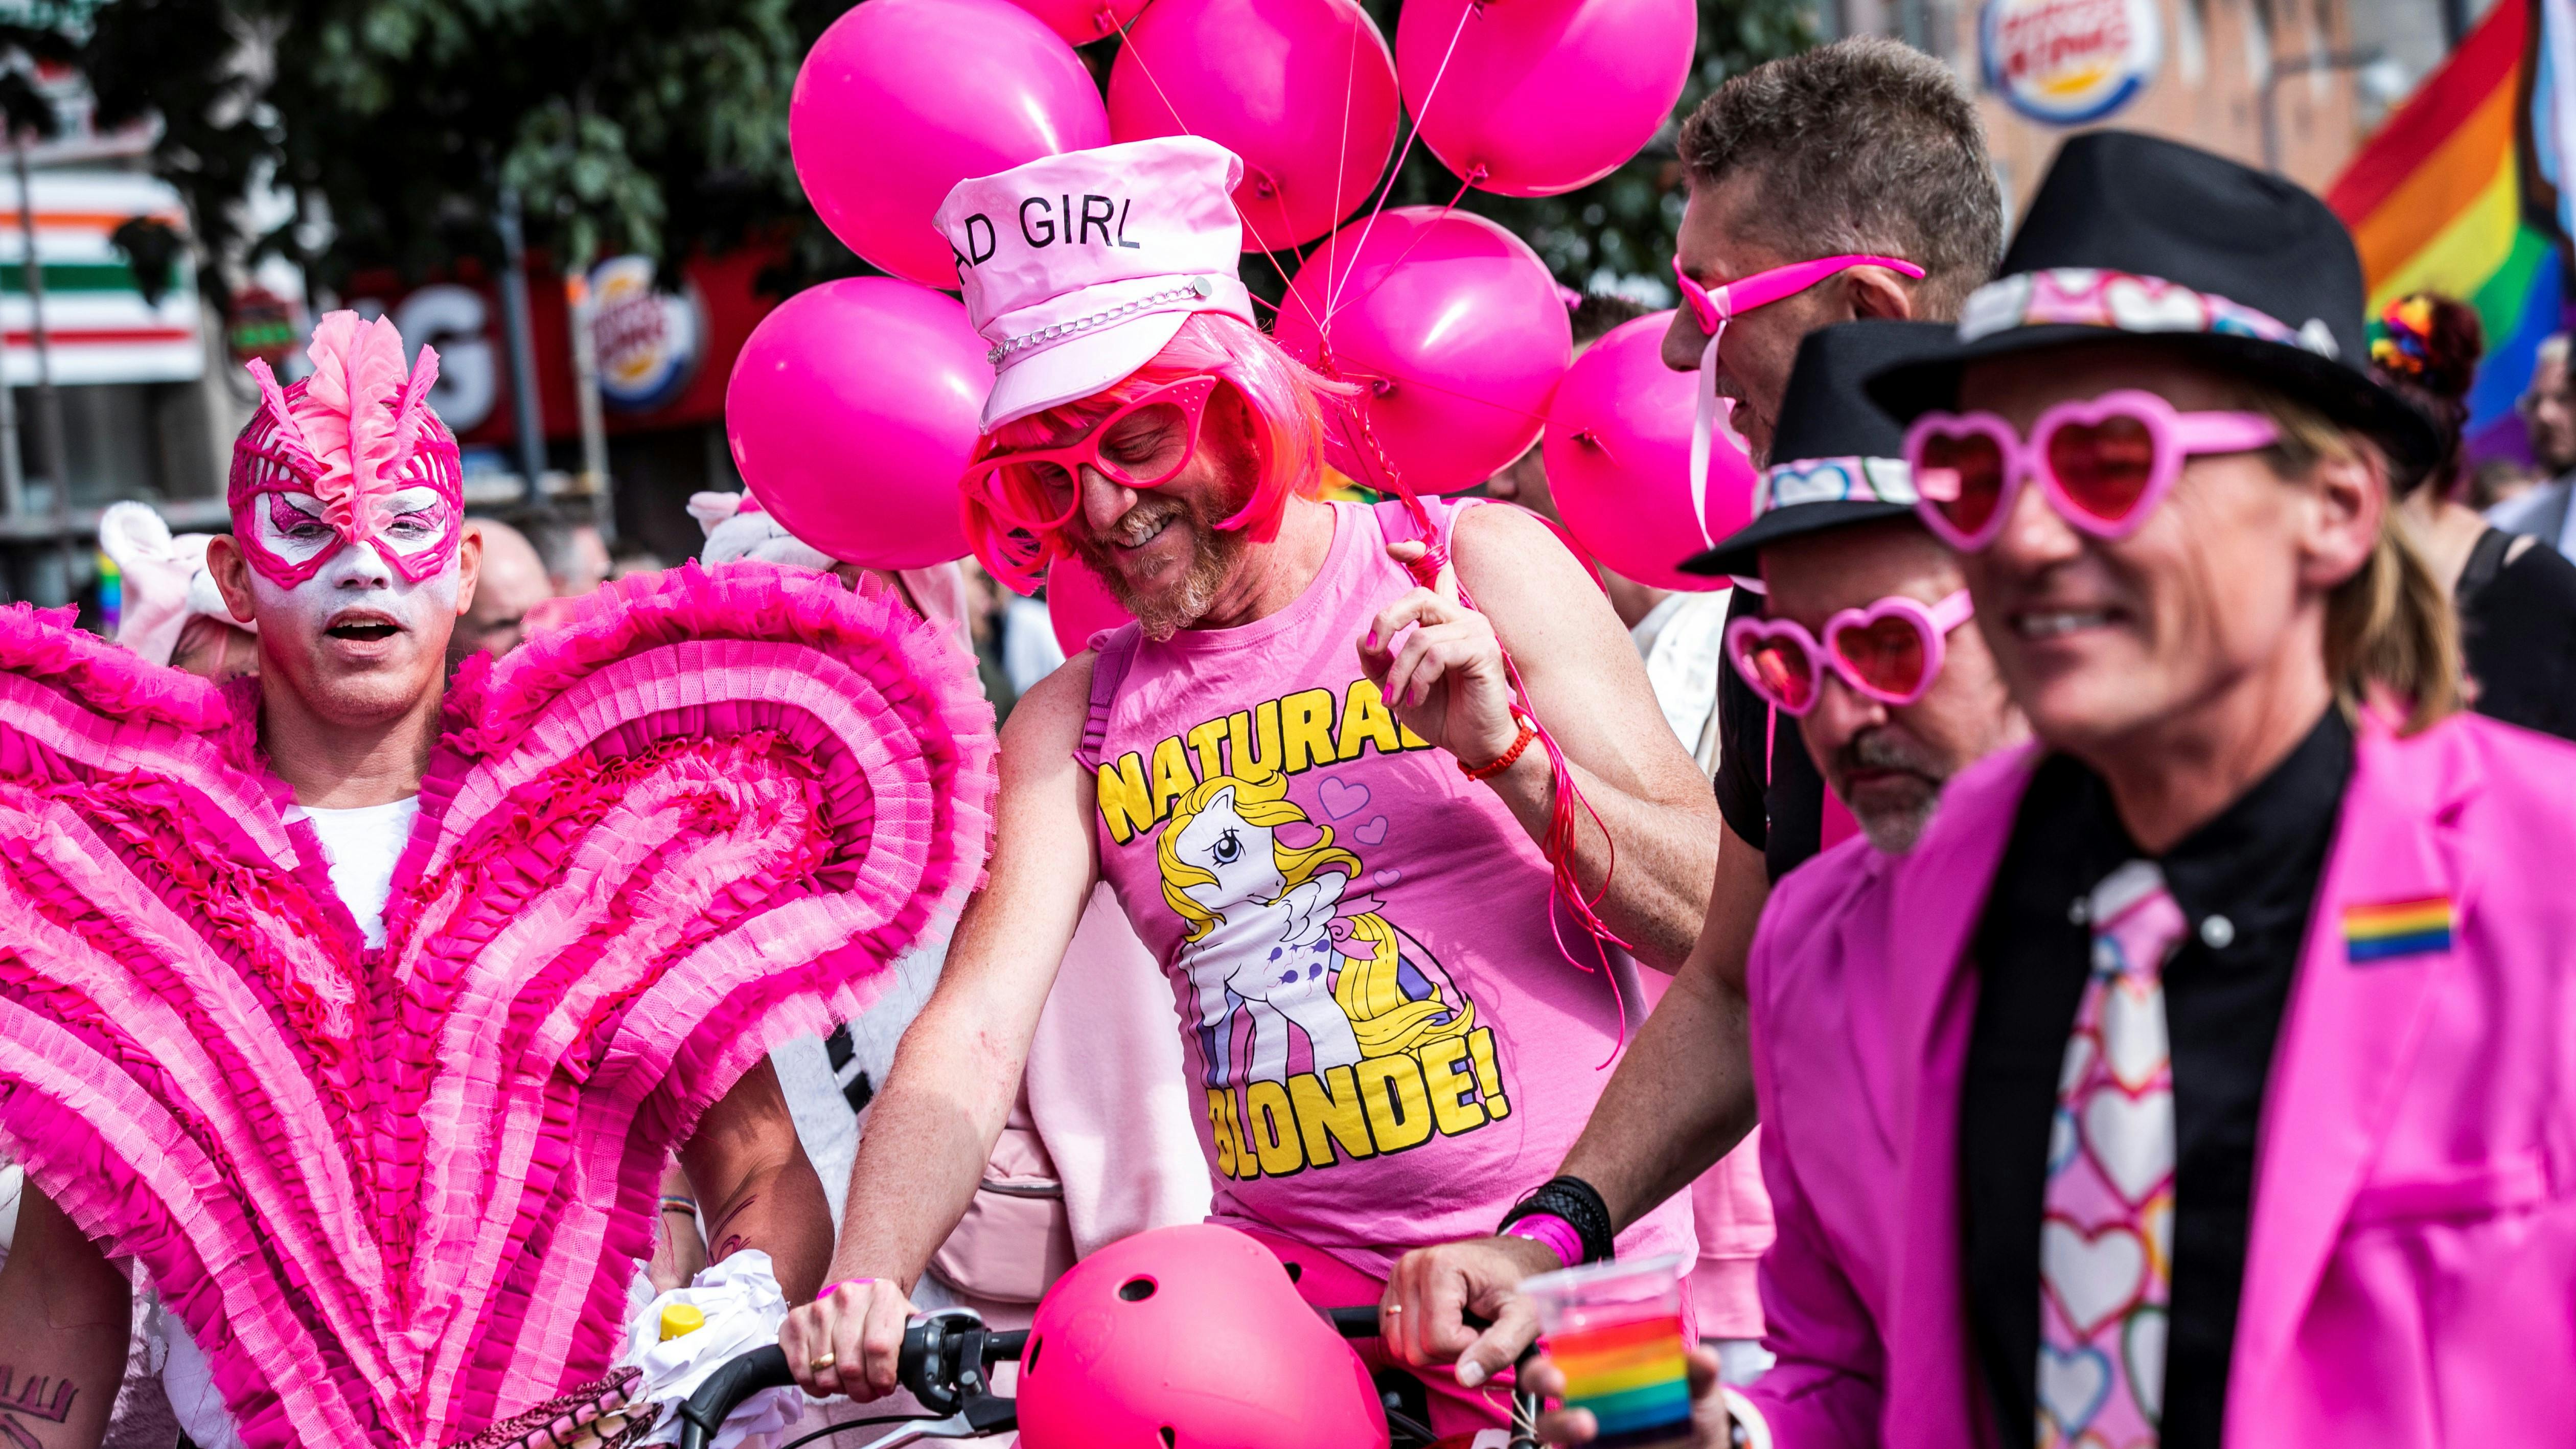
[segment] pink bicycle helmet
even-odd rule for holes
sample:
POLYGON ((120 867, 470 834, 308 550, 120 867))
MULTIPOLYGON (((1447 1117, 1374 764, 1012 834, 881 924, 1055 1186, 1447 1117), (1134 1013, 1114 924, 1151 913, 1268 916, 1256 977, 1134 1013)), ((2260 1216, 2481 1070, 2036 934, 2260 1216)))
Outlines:
POLYGON ((1223 1226, 1185 1225, 1145 1232, 1098 1251, 1065 1274, 1041 1301, 1022 1359, 1017 1392, 1021 1442, 1028 1449, 1386 1449, 1390 1436, 1369 1373, 1353 1349, 1299 1295, 1278 1258, 1250 1237, 1223 1226))

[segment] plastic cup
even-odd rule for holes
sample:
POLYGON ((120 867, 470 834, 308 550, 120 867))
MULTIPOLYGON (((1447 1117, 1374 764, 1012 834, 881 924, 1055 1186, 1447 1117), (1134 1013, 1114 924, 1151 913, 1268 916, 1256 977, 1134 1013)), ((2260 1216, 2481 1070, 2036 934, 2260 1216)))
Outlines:
POLYGON ((1520 1285, 1535 1309, 1544 1350, 1566 1377, 1565 1406, 1589 1409, 1596 1419, 1599 1449, 1666 1444, 1688 1439, 1691 1416, 1682 1325, 1681 1256, 1666 1255, 1640 1261, 1596 1264, 1537 1275, 1520 1285))

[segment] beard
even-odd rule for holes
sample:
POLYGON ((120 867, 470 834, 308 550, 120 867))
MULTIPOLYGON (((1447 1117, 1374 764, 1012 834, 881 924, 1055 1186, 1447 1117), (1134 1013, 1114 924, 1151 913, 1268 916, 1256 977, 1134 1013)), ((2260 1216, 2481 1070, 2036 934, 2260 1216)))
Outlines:
POLYGON ((1077 558, 1099 578, 1118 603, 1137 619, 1146 637, 1159 642, 1201 619, 1212 606, 1250 544, 1243 529, 1219 529, 1199 494, 1148 493, 1101 538, 1085 532, 1070 539, 1077 558), (1138 591, 1114 560, 1118 547, 1142 544, 1168 525, 1189 527, 1194 548, 1178 579, 1148 591, 1138 591))
POLYGON ((1902 855, 1912 848, 1936 811, 1949 770, 1930 751, 1909 738, 1885 729, 1872 729, 1860 733, 1836 752, 1834 773, 1846 782, 1862 770, 1887 772, 1858 794, 1844 793, 1844 801, 1874 847, 1887 854, 1902 855))

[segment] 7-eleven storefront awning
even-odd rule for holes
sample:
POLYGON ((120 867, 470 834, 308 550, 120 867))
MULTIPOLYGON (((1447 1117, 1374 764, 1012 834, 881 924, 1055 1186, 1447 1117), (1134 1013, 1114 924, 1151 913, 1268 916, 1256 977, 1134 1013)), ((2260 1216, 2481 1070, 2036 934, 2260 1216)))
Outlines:
MULTIPOLYGON (((181 382, 201 378, 206 364, 194 263, 188 247, 176 247, 152 301, 126 254, 110 238, 137 217, 157 222, 184 236, 187 229, 182 201, 174 188, 154 177, 123 171, 37 171, 32 175, 36 234, 53 379, 58 384, 181 382)), ((39 376, 32 340, 33 314, 22 261, 26 258, 16 178, 0 168, 0 371, 12 386, 31 386, 39 376)))

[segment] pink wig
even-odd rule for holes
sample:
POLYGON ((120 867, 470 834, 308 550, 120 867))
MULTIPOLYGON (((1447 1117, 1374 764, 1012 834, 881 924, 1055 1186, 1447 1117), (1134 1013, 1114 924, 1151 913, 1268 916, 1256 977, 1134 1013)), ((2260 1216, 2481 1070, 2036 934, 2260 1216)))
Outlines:
MULTIPOLYGON (((1187 319, 1169 344, 1130 376, 1089 397, 1004 424, 983 441, 976 457, 1047 447, 1086 433, 1119 407, 1153 389, 1189 377, 1215 375, 1231 385, 1252 416, 1260 474, 1250 499, 1220 527, 1247 530, 1256 542, 1274 538, 1289 495, 1315 496, 1324 485, 1324 411, 1357 388, 1324 379, 1290 356, 1262 331, 1223 313, 1198 313, 1187 319)), ((965 529, 976 553, 991 573, 1026 592, 1040 583, 1050 562, 1071 554, 1070 544, 1055 534, 1036 535, 1012 526, 970 495, 963 501, 965 529)), ((1018 494, 1035 488, 1018 470, 997 472, 995 486, 1014 491, 1013 504, 1027 517, 1050 512, 1045 499, 1018 494)))

